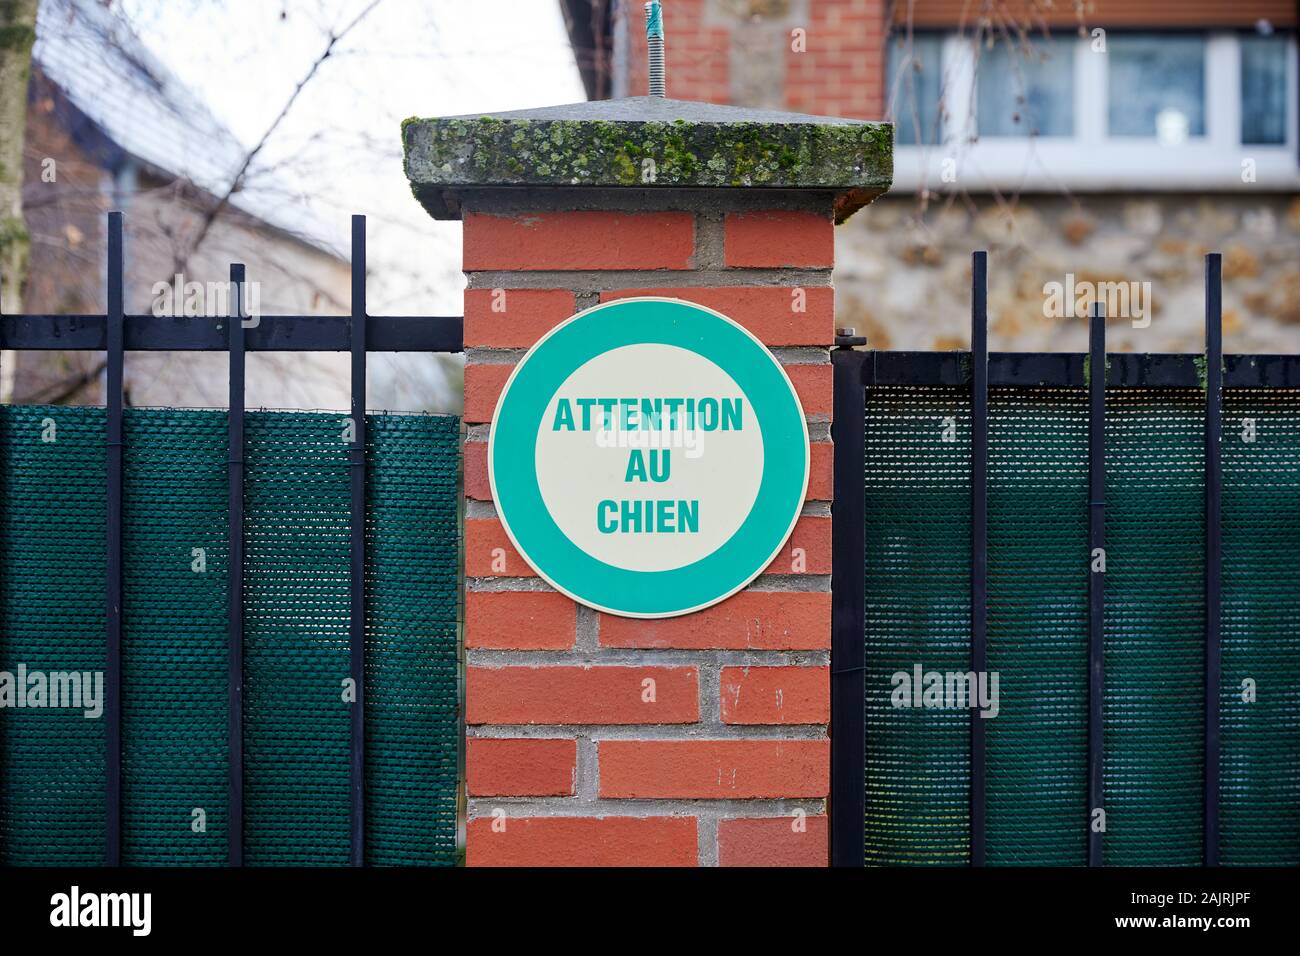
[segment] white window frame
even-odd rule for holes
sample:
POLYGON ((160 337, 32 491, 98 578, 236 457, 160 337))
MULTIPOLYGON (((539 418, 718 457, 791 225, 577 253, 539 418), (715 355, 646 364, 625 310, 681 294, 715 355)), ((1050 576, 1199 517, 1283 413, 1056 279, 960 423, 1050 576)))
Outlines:
POLYGON ((1300 71, 1296 34, 1287 36, 1287 111, 1285 143, 1279 145, 1241 144, 1240 33, 1229 31, 1206 31, 1205 134, 1175 145, 1162 145, 1153 137, 1110 137, 1107 132, 1109 54, 1092 52, 1092 37, 1057 36, 1053 42, 1063 45, 1074 41, 1074 137, 981 137, 972 143, 974 64, 970 38, 951 33, 944 38, 942 62, 946 116, 940 145, 896 146, 894 169, 895 191, 1001 190, 1054 192, 1064 188, 1083 191, 1184 191, 1193 189, 1283 191, 1300 188, 1300 163, 1297 159, 1300 131, 1297 127, 1297 81, 1300 71), (1254 161, 1254 182, 1242 181, 1245 160, 1254 161))

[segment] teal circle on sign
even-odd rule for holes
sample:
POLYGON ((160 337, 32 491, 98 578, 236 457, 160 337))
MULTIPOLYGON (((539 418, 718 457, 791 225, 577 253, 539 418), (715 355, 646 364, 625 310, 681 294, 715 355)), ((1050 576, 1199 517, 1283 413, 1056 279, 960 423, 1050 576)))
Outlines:
POLYGON ((719 312, 681 300, 646 296, 604 304, 574 315, 539 340, 516 366, 498 401, 489 441, 489 478, 497 512, 514 546, 543 579, 578 602, 616 615, 652 618, 686 614, 719 602, 750 583, 777 556, 797 521, 806 492, 809 463, 808 433, 798 396, 779 362, 751 333, 719 312))

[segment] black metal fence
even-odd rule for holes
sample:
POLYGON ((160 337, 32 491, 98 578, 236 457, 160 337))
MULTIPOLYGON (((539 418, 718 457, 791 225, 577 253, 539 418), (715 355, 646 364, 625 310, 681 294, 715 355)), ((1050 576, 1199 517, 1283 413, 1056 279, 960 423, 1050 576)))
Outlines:
POLYGON ((229 553, 227 618, 228 786, 229 813, 228 864, 244 864, 244 727, 245 403, 245 355, 251 351, 349 351, 351 356, 350 529, 350 603, 349 632, 350 673, 356 696, 350 711, 350 863, 361 866, 366 856, 366 656, 367 492, 366 375, 368 352, 460 352, 463 346, 461 317, 370 316, 366 308, 366 224, 363 215, 352 218, 351 310, 349 315, 262 315, 246 329, 244 319, 245 265, 230 265, 231 298, 230 321, 215 322, 208 318, 124 313, 123 215, 115 211, 108 216, 107 273, 107 312, 98 315, 0 315, 0 348, 8 350, 78 350, 106 352, 107 392, 104 441, 106 469, 103 485, 105 523, 104 696, 105 864, 122 864, 123 720, 123 371, 127 351, 226 351, 229 357, 227 536, 229 553))
MULTIPOLYGON (((1106 675, 1106 657, 1136 632, 1106 602, 1107 422, 1124 412, 1106 405, 1125 395, 1177 395, 1182 410, 1199 393, 1203 434, 1202 555, 1173 557, 1187 573, 1204 574, 1193 615, 1203 617, 1200 727, 1168 728, 1168 734, 1200 733, 1199 802, 1199 863, 1220 864, 1224 742, 1220 731, 1225 698, 1223 663, 1223 394, 1300 396, 1300 355, 1222 355, 1220 255, 1206 256, 1205 354, 1106 354, 1103 306, 1091 307, 1088 354, 989 353, 987 349, 987 254, 973 256, 971 352, 936 353, 867 351, 863 339, 841 335, 834 353, 834 440, 832 712, 832 858, 835 865, 859 866, 866 862, 1065 862, 1161 862, 1142 853, 1134 827, 1116 835, 1115 851, 1103 857, 1108 797, 1118 803, 1124 753, 1107 754, 1110 709, 1127 707, 1115 685, 1132 674, 1106 675), (999 740, 996 808, 990 806, 990 727, 977 713, 892 717, 873 648, 895 663, 925 657, 977 675, 990 670, 990 606, 1004 614, 1013 599, 1023 620, 998 622, 1003 634, 1028 622, 1057 628, 1056 689, 1036 699, 1022 735, 999 740), (1080 524, 1076 552, 1063 556, 1041 547, 1037 554, 1064 564, 1063 588, 1038 590, 1038 610, 1003 568, 990 595, 990 390, 1029 411, 1027 439, 1068 448, 1047 465, 1013 460, 1018 451, 1002 443, 999 475, 1046 467, 1057 498, 1039 507, 1035 520, 1080 524), (1069 846, 1060 853, 1009 848, 1019 825, 1007 823, 1008 808, 1036 788, 1065 794, 1038 808, 1039 829, 1024 836, 1069 846), (944 520, 900 520, 880 532, 869 482, 895 486, 944 520), (927 465, 931 451, 914 435, 917 419, 942 412, 970 433, 940 466, 927 465), (1032 733, 1051 726, 1078 745, 1077 757, 1039 752, 1032 733), (967 528, 970 549, 939 570, 927 552, 964 548, 967 528), (904 592, 913 573, 944 593, 904 592), (882 579, 901 593, 869 600, 872 583, 882 579), (1008 768, 1010 744, 1032 752, 1013 770, 1008 768), (1032 434, 1041 411, 1054 430, 1032 434), (942 514, 967 495, 966 514, 942 514), (899 459, 891 465, 872 465, 883 451, 899 459)), ((1292 719, 1300 713, 1300 699, 1291 688, 1273 688, 1287 702, 1274 736, 1251 745, 1274 749, 1276 765, 1243 771, 1289 781, 1300 772, 1292 719)), ((1286 528, 1300 516, 1300 461, 1286 461, 1274 486, 1286 528)), ((1284 647, 1248 637, 1251 654, 1300 657, 1300 607, 1285 605, 1284 647)), ((1232 779, 1233 811, 1268 813, 1258 801, 1258 778, 1232 779)), ((1281 822, 1286 855, 1300 846, 1299 821, 1292 813, 1281 822)), ((1274 574, 1294 564, 1294 555, 1278 551, 1254 565, 1274 574)), ((1016 504, 1002 505, 1002 527, 1016 529, 1016 504)), ((1164 681, 1169 675, 1144 658, 1144 678, 1164 681)), ((1030 478, 1017 493, 1031 497, 1043 483, 1030 478)), ((1156 493, 1159 480, 1138 478, 1135 485, 1156 493)), ((1197 471, 1182 447, 1177 468, 1197 471)), ((1151 613, 1158 613, 1159 595, 1149 598, 1151 613)), ((1022 580, 1034 567, 1015 568, 1022 580)))

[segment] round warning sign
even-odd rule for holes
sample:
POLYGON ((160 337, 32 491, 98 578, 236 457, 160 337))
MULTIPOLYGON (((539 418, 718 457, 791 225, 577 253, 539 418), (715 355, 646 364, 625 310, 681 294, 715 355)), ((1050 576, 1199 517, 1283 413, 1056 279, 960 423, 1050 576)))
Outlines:
POLYGON ((610 613, 635 617, 664 617, 688 613, 720 601, 746 585, 777 555, 797 520, 806 491, 809 457, 807 433, 799 400, 780 364, 750 332, 720 313, 685 301, 663 298, 635 298, 602 305, 575 315, 540 339, 515 368, 498 402, 489 445, 489 474, 497 511, 515 547, 543 579, 579 602, 610 613))

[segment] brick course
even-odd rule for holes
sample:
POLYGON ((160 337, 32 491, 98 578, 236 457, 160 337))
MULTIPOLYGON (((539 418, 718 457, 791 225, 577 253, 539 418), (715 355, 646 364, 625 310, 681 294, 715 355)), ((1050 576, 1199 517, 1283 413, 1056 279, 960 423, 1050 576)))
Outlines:
POLYGON ((689 269, 694 248, 693 217, 684 212, 632 213, 605 211, 573 211, 515 215, 466 214, 465 219, 463 255, 464 271, 489 270, 540 270, 689 269))
POLYGON ((721 717, 725 724, 824 724, 830 719, 829 668, 780 666, 772 667, 754 666, 750 667, 724 667, 721 674, 721 717))
POLYGON ((574 777, 576 769, 576 741, 572 739, 509 739, 471 738, 466 743, 467 792, 473 796, 568 796, 574 792, 574 777))
POLYGON ((615 798, 704 798, 727 799, 824 797, 829 783, 829 742, 825 740, 610 740, 599 743, 600 777, 600 796, 615 798))
POLYGON ((798 867, 823 867, 827 865, 828 821, 824 815, 799 819, 786 817, 724 820, 719 827, 719 862, 720 866, 755 867, 789 866, 798 867))
POLYGON ((699 719, 698 671, 691 667, 625 667, 512 666, 508 667, 470 667, 467 674, 466 697, 466 723, 471 724, 522 724, 597 725, 693 723, 699 719))
POLYGON ((494 819, 489 816, 470 820, 467 837, 467 864, 471 866, 687 866, 695 864, 697 849, 696 819, 663 817, 533 818, 524 817, 500 818, 498 831, 493 829, 494 819))

